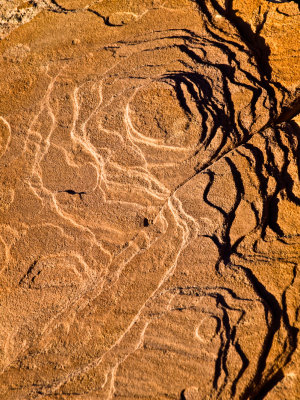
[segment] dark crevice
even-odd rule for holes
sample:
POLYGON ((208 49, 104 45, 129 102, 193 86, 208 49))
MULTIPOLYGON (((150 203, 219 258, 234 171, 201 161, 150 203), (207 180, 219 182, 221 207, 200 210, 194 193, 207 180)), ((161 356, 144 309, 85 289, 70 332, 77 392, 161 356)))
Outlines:
POLYGON ((242 400, 255 399, 257 398, 258 393, 262 390, 265 385, 261 385, 263 373, 265 370, 268 355, 269 355, 273 342, 275 334, 278 330, 280 326, 280 322, 282 315, 282 311, 278 302, 275 298, 256 277, 250 269, 242 266, 239 266, 245 273, 247 277, 252 284, 254 289, 261 299, 263 299, 265 308, 269 311, 271 315, 271 319, 269 324, 269 328, 264 340, 263 346, 259 360, 256 372, 252 380, 241 397, 242 400))
POLYGON ((84 191, 80 191, 82 192, 75 191, 71 189, 67 189, 69 190, 62 190, 57 192, 62 193, 66 193, 72 195, 79 195, 80 199, 83 200, 83 197, 82 196, 87 193, 84 191))
POLYGON ((257 391, 257 393, 253 395, 246 398, 244 399, 258 400, 262 400, 284 377, 284 373, 283 373, 282 369, 279 369, 268 381, 261 389, 257 391))
POLYGON ((120 27, 124 25, 122 24, 114 24, 110 23, 109 18, 104 16, 95 10, 91 9, 92 8, 88 8, 85 10, 93 14, 102 19, 105 25, 111 27, 120 27))
POLYGON ((300 112, 300 97, 298 97, 289 105, 282 108, 282 111, 278 118, 274 121, 274 125, 281 124, 281 123, 290 121, 297 116, 300 112))
POLYGON ((122 24, 114 24, 110 23, 109 18, 101 14, 97 11, 90 8, 89 8, 69 9, 62 6, 55 0, 51 0, 51 5, 53 6, 49 8, 51 12, 64 14, 82 12, 84 11, 89 12, 93 14, 102 19, 105 25, 107 26, 114 27, 119 27, 124 25, 122 24))
POLYGON ((242 349, 238 341, 236 341, 234 345, 235 348, 240 357, 242 362, 242 366, 236 377, 233 381, 231 389, 231 395, 234 397, 236 393, 236 387, 238 382, 246 370, 250 362, 249 361, 242 349))
POLYGON ((52 6, 51 8, 50 6, 50 11, 57 13, 65 13, 63 14, 71 13, 75 13, 78 11, 75 9, 68 9, 62 6, 55 0, 51 0, 50 3, 52 6))
POLYGON ((38 261, 39 260, 35 260, 30 266, 27 271, 25 275, 20 279, 19 284, 19 285, 23 285, 28 278, 29 280, 29 278, 33 271, 38 261))
MULTIPOLYGON (((253 32, 251 26, 245 21, 241 17, 237 16, 235 10, 232 9, 232 0, 227 0, 224 8, 215 0, 211 0, 211 3, 218 13, 227 19, 238 31, 241 38, 248 48, 255 59, 256 65, 261 78, 260 86, 264 88, 269 95, 269 99, 271 104, 270 113, 271 117, 275 120, 277 113, 277 102, 274 89, 272 85, 278 88, 283 93, 287 94, 287 90, 278 82, 270 84, 271 78, 271 67, 269 63, 269 58, 270 50, 265 41, 259 34, 259 30, 257 33, 253 32)), ((206 28, 211 35, 215 37, 220 41, 223 42, 222 38, 218 37, 218 35, 210 29, 209 25, 214 27, 214 29, 221 30, 221 28, 217 27, 212 24, 213 18, 204 1, 195 0, 199 8, 206 17, 207 21, 206 28)), ((244 48, 239 50, 241 50, 245 52, 244 48)))
POLYGON ((268 207, 268 214, 266 222, 269 227, 276 233, 281 237, 284 237, 284 233, 280 227, 277 221, 278 219, 278 206, 279 200, 277 197, 273 197, 269 202, 268 207))

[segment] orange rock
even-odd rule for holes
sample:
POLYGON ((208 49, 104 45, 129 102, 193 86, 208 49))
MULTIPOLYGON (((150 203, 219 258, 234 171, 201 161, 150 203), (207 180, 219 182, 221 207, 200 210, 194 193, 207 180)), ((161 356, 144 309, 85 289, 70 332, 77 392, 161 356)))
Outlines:
POLYGON ((1 5, 0 86, 0 399, 161 399, 290 399, 299 397, 299 347, 297 339, 299 327, 299 215, 300 205, 298 68, 299 46, 297 40, 299 17, 296 2, 277 4, 263 0, 226 2, 220 0, 74 1, 37 1, 31 2, 15 1, 1 5))

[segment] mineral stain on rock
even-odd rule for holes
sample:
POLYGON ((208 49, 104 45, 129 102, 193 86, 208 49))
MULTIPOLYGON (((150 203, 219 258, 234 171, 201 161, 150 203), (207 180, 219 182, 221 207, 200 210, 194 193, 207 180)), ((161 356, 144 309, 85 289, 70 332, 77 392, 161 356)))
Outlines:
POLYGON ((0 197, 0 400, 42 399, 89 400, 100 399, 271 400, 299 398, 299 316, 300 192, 299 67, 299 8, 294 1, 145 0, 124 1, 14 0, 0 3, 0 197))

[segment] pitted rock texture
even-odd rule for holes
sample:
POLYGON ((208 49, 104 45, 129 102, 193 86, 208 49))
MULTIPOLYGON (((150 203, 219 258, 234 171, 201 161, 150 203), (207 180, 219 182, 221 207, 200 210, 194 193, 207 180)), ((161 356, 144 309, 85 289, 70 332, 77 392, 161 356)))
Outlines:
POLYGON ((284 3, 225 1, 154 0, 144 1, 48 1, 2 3, 1 27, 0 166, 0 285, 0 400, 65 399, 69 400, 124 399, 269 399, 300 399, 298 333, 299 329, 300 181, 300 149, 298 72, 299 46, 297 40, 299 9, 295 2, 284 3))

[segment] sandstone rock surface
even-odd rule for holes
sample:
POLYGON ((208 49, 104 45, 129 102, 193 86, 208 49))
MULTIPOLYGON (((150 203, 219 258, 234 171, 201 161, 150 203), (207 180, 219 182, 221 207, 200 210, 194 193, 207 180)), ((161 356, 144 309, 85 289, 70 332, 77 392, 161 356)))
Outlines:
POLYGON ((300 399, 299 377, 300 201, 299 60, 299 6, 294 2, 275 3, 264 0, 131 0, 59 0, 0 1, 0 193, 0 400, 184 399, 189 400, 220 399, 300 399))

